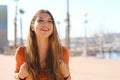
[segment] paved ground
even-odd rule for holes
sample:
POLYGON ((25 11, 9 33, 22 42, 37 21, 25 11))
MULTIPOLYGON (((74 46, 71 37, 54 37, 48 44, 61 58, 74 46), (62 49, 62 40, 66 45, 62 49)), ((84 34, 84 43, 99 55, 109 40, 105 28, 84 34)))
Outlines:
MULTIPOLYGON (((109 60, 99 59, 88 57, 89 58, 83 57, 77 56, 79 57, 70 57, 70 68, 72 79, 73 80, 120 80, 120 60, 109 60)), ((14 64, 15 66, 14 56, 6 55, 4 55, 0 54, 0 80, 14 80, 13 76, 14 66, 15 68, 14 64)))

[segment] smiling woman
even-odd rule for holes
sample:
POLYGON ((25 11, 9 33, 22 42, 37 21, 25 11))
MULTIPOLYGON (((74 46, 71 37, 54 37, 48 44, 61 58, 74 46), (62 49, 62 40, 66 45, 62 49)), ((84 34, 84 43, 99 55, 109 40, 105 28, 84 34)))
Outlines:
POLYGON ((30 24, 27 40, 26 46, 21 46, 17 48, 15 56, 16 58, 15 78, 17 80, 24 80, 22 79, 29 80, 65 80, 71 80, 71 78, 69 68, 69 56, 68 49, 61 44, 56 27, 54 19, 52 15, 48 10, 42 10, 44 9, 40 10, 39 10, 33 17, 30 24))
POLYGON ((45 38, 46 36, 46 38, 52 34, 53 30, 53 20, 52 20, 50 15, 46 13, 42 13, 38 15, 37 16, 37 17, 35 21, 32 21, 33 26, 32 24, 31 28, 36 34, 36 36, 43 37, 45 38))

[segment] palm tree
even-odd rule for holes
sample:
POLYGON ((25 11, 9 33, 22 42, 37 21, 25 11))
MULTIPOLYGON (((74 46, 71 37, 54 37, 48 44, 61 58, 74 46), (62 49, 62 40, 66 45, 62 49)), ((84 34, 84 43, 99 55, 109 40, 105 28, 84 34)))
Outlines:
POLYGON ((70 48, 70 21, 69 8, 69 0, 67 0, 67 20, 66 18, 67 23, 66 30, 66 45, 68 48, 69 50, 70 48))
POLYGON ((14 0, 15 2, 15 11, 14 24, 14 46, 16 49, 17 45, 17 14, 18 4, 16 3, 20 0, 14 0))
POLYGON ((23 34, 22 27, 22 15, 24 14, 24 10, 23 9, 19 9, 20 17, 20 26, 21 30, 20 28, 21 32, 21 45, 23 45, 23 35, 22 32, 23 34))

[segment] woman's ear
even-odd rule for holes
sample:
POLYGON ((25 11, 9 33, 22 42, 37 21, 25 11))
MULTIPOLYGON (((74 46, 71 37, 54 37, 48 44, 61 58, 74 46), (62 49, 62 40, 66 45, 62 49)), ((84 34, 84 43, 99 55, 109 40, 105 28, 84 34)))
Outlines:
POLYGON ((34 28, 32 23, 31 30, 34 31, 34 28))

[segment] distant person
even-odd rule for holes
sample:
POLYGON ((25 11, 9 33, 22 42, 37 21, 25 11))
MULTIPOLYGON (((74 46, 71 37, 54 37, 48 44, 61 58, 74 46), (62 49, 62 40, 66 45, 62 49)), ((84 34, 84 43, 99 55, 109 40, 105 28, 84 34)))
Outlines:
POLYGON ((39 10, 33 17, 30 24, 29 31, 27 39, 27 42, 25 46, 19 46, 16 50, 15 56, 16 60, 15 73, 15 79, 18 80, 71 80, 71 78, 69 68, 69 55, 68 50, 66 47, 62 46, 59 38, 55 23, 54 19, 51 13, 47 10, 39 10))

